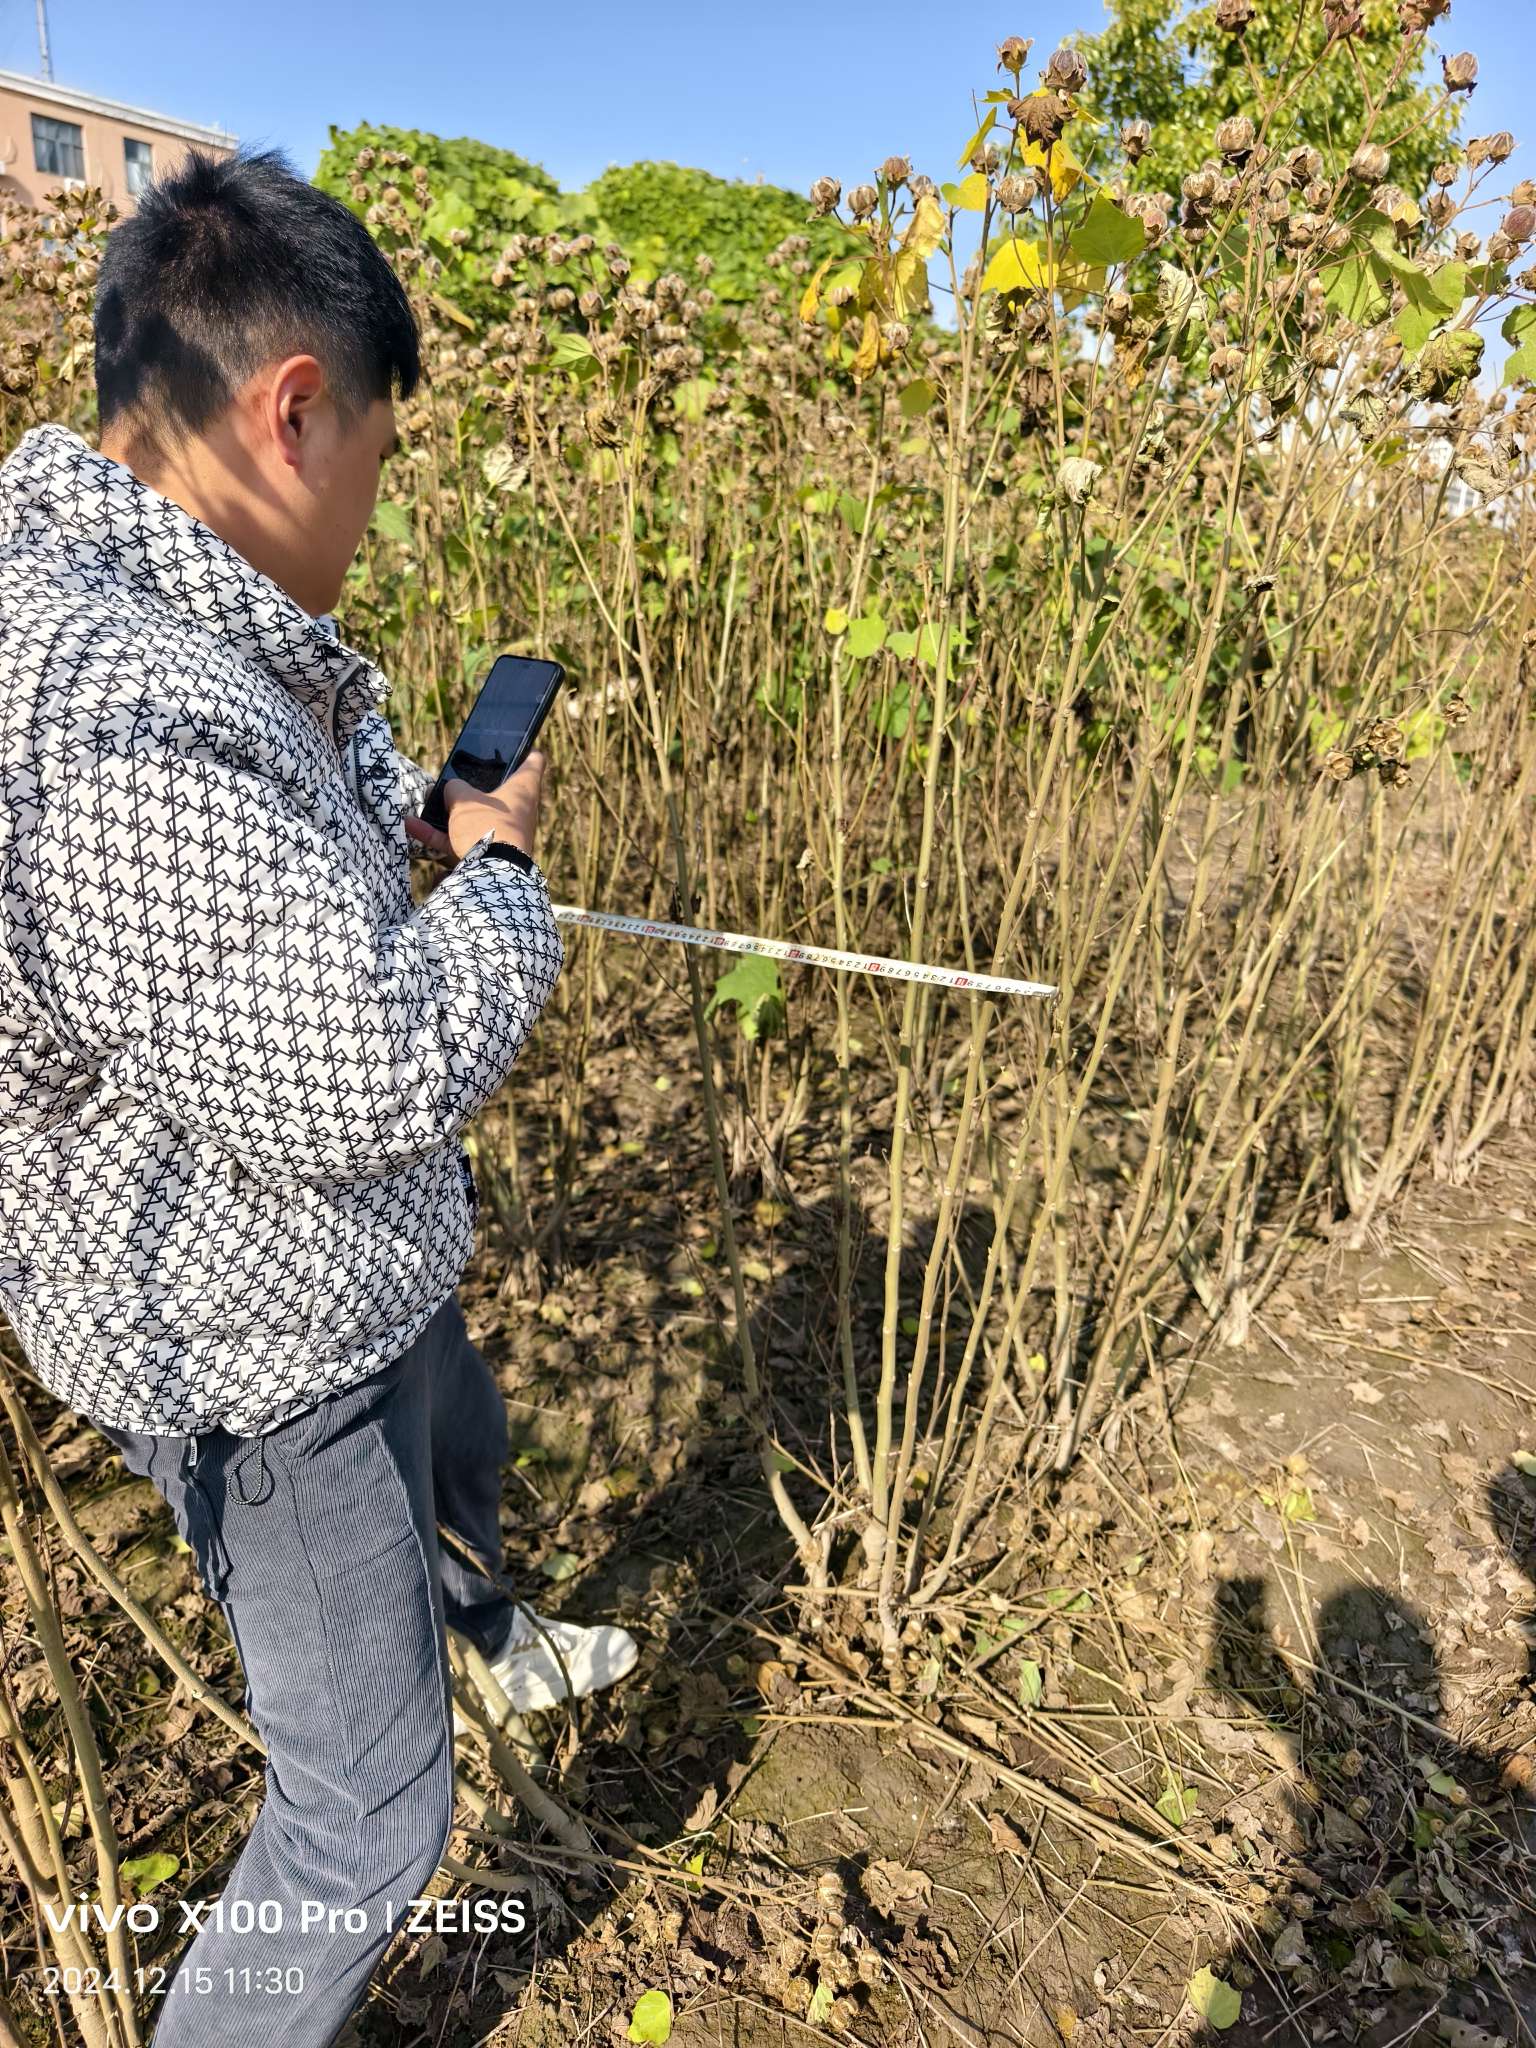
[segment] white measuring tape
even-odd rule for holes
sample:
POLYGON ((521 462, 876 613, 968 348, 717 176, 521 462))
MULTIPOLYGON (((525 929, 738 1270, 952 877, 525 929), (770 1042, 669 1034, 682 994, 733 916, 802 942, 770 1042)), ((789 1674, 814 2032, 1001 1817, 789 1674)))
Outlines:
POLYGON ((1058 994, 1056 986, 990 975, 965 973, 928 965, 734 933, 713 931, 674 923, 650 921, 555 904, 554 913, 557 922, 580 925, 640 937, 660 939, 720 950, 958 989, 970 993, 1049 997, 1058 994))

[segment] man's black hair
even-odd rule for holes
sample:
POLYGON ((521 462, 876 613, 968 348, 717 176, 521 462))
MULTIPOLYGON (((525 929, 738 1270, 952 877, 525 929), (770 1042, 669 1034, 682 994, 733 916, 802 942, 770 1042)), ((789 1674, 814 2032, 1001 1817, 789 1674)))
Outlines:
POLYGON ((205 430, 230 404, 239 388, 263 365, 288 354, 312 353, 323 365, 338 405, 353 416, 395 392, 409 398, 420 378, 419 334, 405 291, 363 223, 342 204, 302 179, 279 151, 240 153, 223 160, 195 150, 140 195, 136 213, 113 229, 106 242, 95 302, 95 361, 101 425, 126 417, 176 441, 205 430))

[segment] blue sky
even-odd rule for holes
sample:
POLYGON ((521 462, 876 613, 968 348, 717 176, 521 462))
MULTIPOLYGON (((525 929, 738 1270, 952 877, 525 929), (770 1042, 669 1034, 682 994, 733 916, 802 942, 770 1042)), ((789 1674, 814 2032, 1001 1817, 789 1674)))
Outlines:
MULTIPOLYGON (((946 177, 969 130, 970 93, 994 83, 994 43, 1010 31, 1036 37, 1038 58, 1068 31, 1102 26, 1102 0, 1003 1, 994 12, 947 11, 910 0, 773 0, 725 8, 699 0, 653 0, 644 10, 606 0, 534 7, 498 0, 371 0, 262 0, 260 7, 234 0, 48 0, 57 80, 285 147, 305 171, 312 170, 330 123, 391 122, 499 142, 543 163, 567 189, 581 186, 609 163, 658 158, 803 189, 823 171, 854 183, 890 152, 910 154, 916 167, 946 177)), ((1536 175, 1536 38, 1531 0, 1457 0, 1437 31, 1442 48, 1476 52, 1482 73, 1470 110, 1471 132, 1533 129, 1510 173, 1536 175)), ((0 0, 0 68, 36 70, 34 0, 0 0)))

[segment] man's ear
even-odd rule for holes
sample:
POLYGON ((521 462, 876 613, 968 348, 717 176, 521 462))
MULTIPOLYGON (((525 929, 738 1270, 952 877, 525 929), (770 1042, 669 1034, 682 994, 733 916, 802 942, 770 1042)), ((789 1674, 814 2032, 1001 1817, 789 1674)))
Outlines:
POLYGON ((279 363, 267 381, 262 407, 262 426, 283 461, 295 469, 303 459, 305 436, 313 429, 315 409, 327 390, 324 368, 314 355, 296 355, 279 363))

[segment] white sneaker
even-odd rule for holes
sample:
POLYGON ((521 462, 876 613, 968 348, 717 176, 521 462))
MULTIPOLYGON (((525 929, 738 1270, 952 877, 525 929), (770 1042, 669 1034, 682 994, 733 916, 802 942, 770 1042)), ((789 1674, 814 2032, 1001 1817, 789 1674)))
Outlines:
POLYGON ((488 1661, 488 1667, 517 1713, 547 1710, 569 1696, 583 1697, 618 1682, 636 1665, 640 1647, 631 1633, 615 1625, 584 1626, 539 1616, 529 1609, 516 1606, 505 1643, 488 1661), (550 1644, 557 1646, 570 1680, 568 1688, 550 1644))

